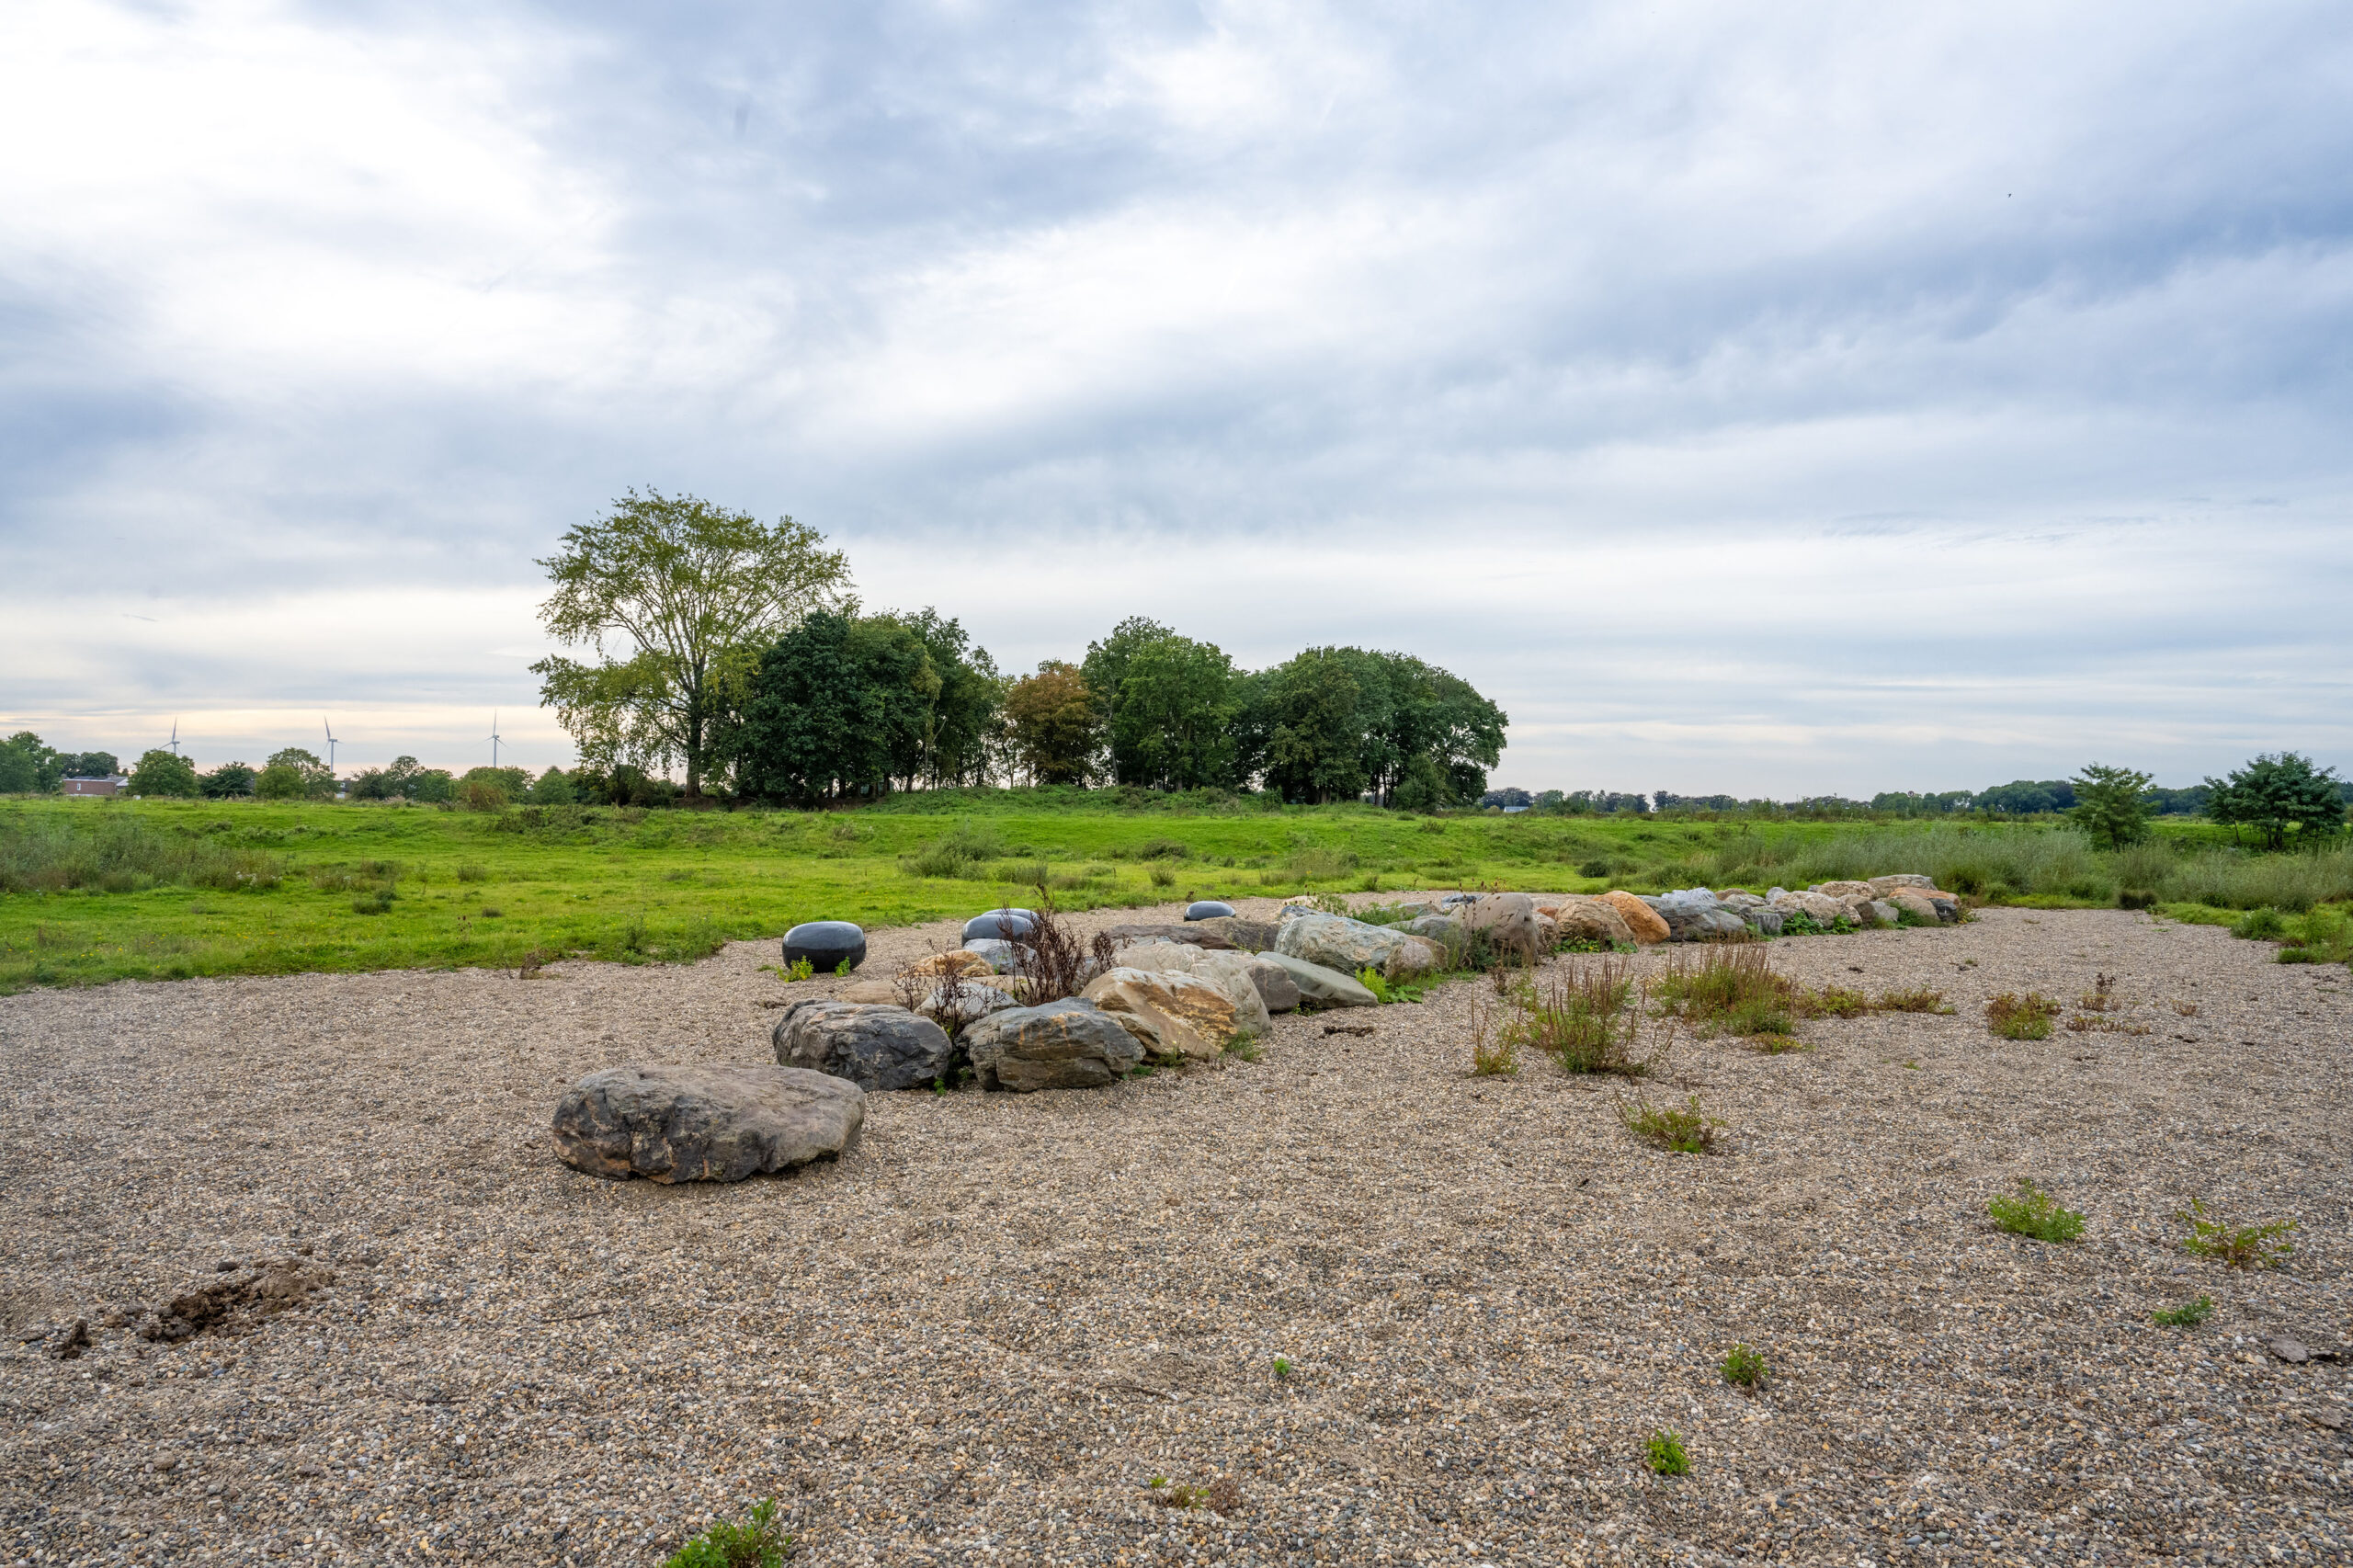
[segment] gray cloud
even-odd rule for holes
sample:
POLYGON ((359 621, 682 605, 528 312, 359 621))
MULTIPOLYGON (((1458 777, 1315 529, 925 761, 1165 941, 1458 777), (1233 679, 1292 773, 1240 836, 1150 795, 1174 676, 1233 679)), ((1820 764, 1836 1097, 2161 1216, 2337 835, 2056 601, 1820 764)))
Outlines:
POLYGON ((472 745, 479 710, 529 704, 537 554, 616 493, 647 483, 804 518, 849 548, 870 603, 938 602, 1013 665, 1080 648, 1123 613, 1152 612, 1262 663, 1313 640, 1409 646, 1493 690, 1517 720, 1503 777, 1527 783, 1781 792, 1972 784, 2109 757, 2186 778, 2283 744, 2353 763, 2342 697, 2353 309, 2353 35, 2325 5, 1896 15, 1858 5, 1779 14, 1729 4, 1436 12, 1415 7, 937 6, 145 9, 56 3, 0 23, 0 199, 26 219, 0 236, 0 534, 8 560, 0 708, 80 744, 108 744, 187 703, 248 753, 323 706, 358 715, 352 756, 472 745))

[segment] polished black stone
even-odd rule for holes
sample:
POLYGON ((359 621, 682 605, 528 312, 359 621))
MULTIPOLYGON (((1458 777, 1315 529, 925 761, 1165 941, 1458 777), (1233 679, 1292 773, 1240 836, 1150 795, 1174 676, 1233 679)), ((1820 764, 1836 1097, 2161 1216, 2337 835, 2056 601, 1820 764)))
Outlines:
POLYGON ((1188 905, 1184 917, 1188 921, 1196 921, 1233 915, 1236 912, 1230 904, 1217 901, 1199 901, 1188 905))
POLYGON ((853 971, 862 963, 867 952, 866 934, 855 924, 843 921, 818 921, 795 926, 783 940, 783 957, 787 967, 805 959, 818 974, 835 972, 846 959, 853 971))
POLYGON ((972 917, 962 929, 962 941, 983 938, 1017 940, 1029 934, 1036 919, 1035 912, 1025 909, 1001 908, 972 917))

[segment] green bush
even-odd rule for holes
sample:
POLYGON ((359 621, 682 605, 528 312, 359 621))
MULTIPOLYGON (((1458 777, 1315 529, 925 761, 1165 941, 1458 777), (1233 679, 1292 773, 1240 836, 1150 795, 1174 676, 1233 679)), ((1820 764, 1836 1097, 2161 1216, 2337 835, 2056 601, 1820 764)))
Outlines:
POLYGON ((768 1499, 756 1506, 743 1524, 719 1520, 668 1558, 664 1568, 781 1568, 792 1539, 779 1530, 775 1522, 776 1503, 768 1499))
POLYGON ((2053 1021, 2062 1010, 2060 1003, 2031 991, 2021 997, 2010 993, 2000 994, 1987 1003, 1986 1017, 1991 1031, 2002 1038, 2019 1040, 2043 1040, 2051 1036, 2053 1021))
POLYGON ((1725 1124, 1703 1112, 1698 1095, 1692 1094, 1684 1107, 1654 1107, 1639 1096, 1634 1102, 1619 1104, 1618 1113, 1622 1123, 1636 1135, 1669 1152, 1697 1154, 1719 1153, 1718 1132, 1725 1124))
POLYGON ((1735 1343, 1725 1355, 1719 1368, 1725 1381, 1738 1387, 1752 1390, 1761 1385, 1770 1373, 1764 1357, 1754 1347, 1744 1343, 1735 1343))
POLYGON ((2030 1178, 2020 1177, 2016 1195, 1999 1195, 1988 1201, 1988 1212, 2003 1230, 2043 1242, 2070 1243, 2081 1238, 2086 1221, 2082 1213, 2063 1208, 2051 1194, 2038 1187, 2030 1178))
POLYGON ((1690 1463, 1688 1452, 1678 1436, 1671 1430, 1663 1429, 1654 1433, 1647 1443, 1645 1458, 1648 1466, 1654 1472, 1662 1476, 1681 1476, 1689 1473, 1690 1463))
POLYGON ((197 798, 201 791, 201 783, 190 761, 170 751, 158 748, 144 753, 129 776, 128 793, 142 797, 197 798))
POLYGON ((2230 927, 2232 936, 2244 939, 2276 939, 2286 934, 2286 924, 2279 909, 2267 906, 2252 910, 2230 927))
POLYGON ((2214 1306, 2210 1296, 2201 1295, 2177 1307, 2156 1310, 2151 1313, 2151 1321, 2160 1326, 2193 1328, 2202 1324, 2213 1313, 2214 1306))
POLYGON ((2200 1201, 2193 1198, 2188 1208, 2176 1216, 2190 1226, 2190 1233, 2184 1243, 2184 1250, 2194 1256, 2214 1259, 2234 1268, 2259 1269, 2278 1267, 2294 1254, 2295 1247, 2286 1237, 2298 1227, 2295 1221, 2276 1221, 2256 1225, 2235 1226, 2210 1216, 2200 1201))

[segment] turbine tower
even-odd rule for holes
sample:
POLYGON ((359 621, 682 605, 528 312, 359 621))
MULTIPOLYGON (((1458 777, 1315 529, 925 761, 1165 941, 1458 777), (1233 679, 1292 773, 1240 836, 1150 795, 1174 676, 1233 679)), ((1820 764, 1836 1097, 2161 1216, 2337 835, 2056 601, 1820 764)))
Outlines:
POLYGON ((323 726, 325 731, 325 739, 329 748, 328 767, 332 775, 335 765, 335 749, 338 742, 332 733, 331 722, 323 719, 323 726))
POLYGON ((167 744, 167 747, 176 756, 180 754, 176 738, 176 717, 173 723, 170 740, 167 744))
POLYGON ((493 745, 493 767, 498 767, 498 750, 502 738, 498 732, 497 713, 494 710, 493 729, 488 738, 493 745))

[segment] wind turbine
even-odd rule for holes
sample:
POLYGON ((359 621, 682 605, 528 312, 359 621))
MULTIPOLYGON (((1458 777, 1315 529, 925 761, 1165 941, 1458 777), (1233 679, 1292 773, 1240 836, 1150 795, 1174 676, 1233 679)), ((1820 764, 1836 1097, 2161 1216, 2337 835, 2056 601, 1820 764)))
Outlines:
POLYGON ((178 756, 178 745, 176 738, 176 717, 172 727, 171 737, 167 746, 174 756, 178 756))
POLYGON ((335 749, 338 742, 332 733, 331 722, 323 719, 323 726, 325 731, 325 739, 331 752, 327 760, 331 775, 335 765, 335 749))
POLYGON ((494 751, 493 767, 498 767, 498 749, 502 738, 498 733, 496 710, 494 710, 493 729, 488 738, 493 745, 494 751))

